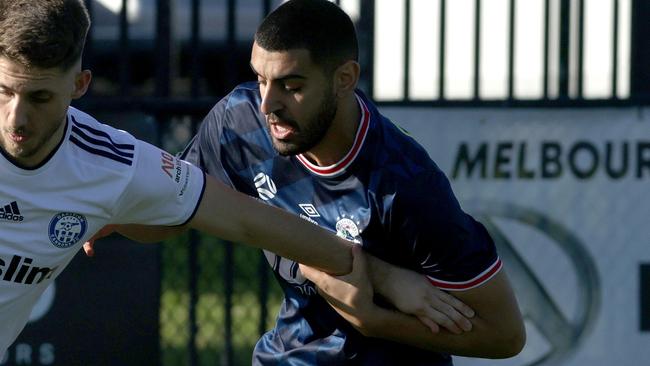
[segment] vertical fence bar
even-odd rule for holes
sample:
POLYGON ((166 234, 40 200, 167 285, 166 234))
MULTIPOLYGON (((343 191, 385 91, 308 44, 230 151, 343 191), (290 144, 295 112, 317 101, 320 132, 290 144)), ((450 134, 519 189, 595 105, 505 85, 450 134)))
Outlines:
MULTIPOLYGON (((190 305, 189 313, 190 331, 189 347, 190 361, 190 366, 198 366, 200 363, 200 357, 198 352, 196 339, 199 330, 197 316, 197 306, 199 299, 199 294, 198 283, 201 269, 198 259, 198 249, 200 241, 200 235, 195 230, 191 230, 190 235, 189 258, 190 277, 189 281, 190 305)), ((201 59, 200 46, 200 19, 199 12, 201 0, 191 0, 191 33, 190 37, 191 77, 190 93, 193 98, 200 96, 200 75, 201 71, 200 63, 201 59)), ((193 117, 192 123, 194 127, 199 124, 197 117, 193 117)))
POLYGON ((403 101, 410 101, 410 93, 409 89, 410 79, 410 29, 411 7, 411 0, 405 0, 404 23, 404 73, 403 86, 404 90, 403 95, 403 101))
POLYGON ((188 261, 189 271, 188 285, 189 299, 189 338, 188 342, 189 364, 191 366, 195 366, 199 365, 199 357, 197 347, 196 338, 198 331, 198 324, 196 315, 197 311, 198 296, 198 281, 200 270, 200 266, 198 262, 198 248, 200 240, 200 236, 198 232, 194 230, 190 230, 189 235, 188 261))
POLYGON ((584 16, 584 0, 576 0, 578 3, 578 40, 577 38, 578 45, 577 76, 577 99, 583 99, 584 69, 584 23, 585 25, 584 16))
POLYGON ((263 17, 264 17, 271 12, 271 0, 262 0, 263 10, 263 17))
POLYGON ((119 42, 120 46, 119 67, 120 92, 121 96, 126 96, 130 95, 130 58, 129 35, 128 12, 128 0, 121 0, 121 7, 119 19, 119 42))
POLYGON ((560 32, 559 65, 559 99, 568 99, 569 95, 569 84, 570 70, 569 65, 570 45, 570 0, 560 0, 560 32))
POLYGON ((231 90, 236 85, 238 78, 237 55, 238 53, 236 35, 236 0, 227 0, 227 49, 229 50, 226 64, 227 66, 225 70, 226 71, 224 80, 226 89, 224 92, 231 90))
POLYGON ((543 55, 544 58, 543 63, 543 99, 548 101, 549 97, 549 57, 550 49, 549 51, 550 43, 550 0, 545 0, 544 5, 544 33, 543 48, 544 46, 543 55))
POLYGON ((360 88, 364 90, 369 96, 374 97, 374 37, 375 7, 374 0, 361 0, 360 7, 360 17, 357 26, 358 31, 357 33, 359 44, 359 58, 362 69, 360 79, 360 88))
POLYGON ((267 306, 268 298, 269 287, 268 272, 268 264, 263 251, 260 251, 259 262, 258 266, 259 288, 259 295, 258 299, 260 306, 260 318, 258 326, 258 332, 261 337, 266 331, 266 320, 268 316, 268 310, 267 306))
POLYGON ((233 243, 229 242, 225 242, 225 259, 224 278, 225 300, 224 322, 225 351, 222 357, 222 364, 228 366, 233 366, 233 351, 232 330, 233 326, 232 313, 233 298, 234 264, 234 260, 233 243))
MULTIPOLYGON (((94 34, 94 28, 95 27, 91 26, 88 31, 83 53, 83 65, 82 65, 84 69, 93 67, 94 57, 94 42, 93 38, 94 34)), ((91 19, 91 21, 94 17, 94 13, 93 0, 84 0, 85 4, 91 19)), ((92 96, 93 86, 93 82, 89 86, 85 96, 86 99, 88 99, 92 96)))
MULTIPOLYGON (((233 251, 233 244, 228 242, 225 247, 226 252, 225 261, 224 285, 225 291, 225 305, 224 318, 225 324, 224 334, 225 340, 225 350, 222 364, 228 366, 233 364, 232 318, 233 276, 233 265, 234 260, 233 251)), ((230 50, 227 61, 226 75, 225 80, 226 92, 234 87, 238 79, 237 71, 236 16, 236 0, 227 0, 227 49, 230 50)))
POLYGON ((445 41, 446 33, 445 35, 446 23, 446 0, 440 0, 440 7, 439 38, 439 76, 438 93, 440 101, 445 99, 445 57, 445 47, 446 49, 445 41))
POLYGON ((473 64, 474 71, 473 94, 474 100, 480 100, 480 68, 481 44, 480 40, 481 32, 480 34, 481 22, 481 0, 475 0, 474 35, 474 46, 475 50, 474 55, 474 66, 473 64))
POLYGON ((191 39, 190 43, 191 65, 191 97, 198 97, 201 92, 200 87, 201 65, 201 61, 202 55, 200 31, 201 27, 200 14, 201 0, 191 0, 191 39))
POLYGON ((613 36, 612 59, 612 78, 611 99, 618 99, 618 59, 619 45, 618 41, 619 31, 619 0, 613 0, 613 25, 612 32, 613 36))
POLYGON ((630 98, 633 100, 643 100, 647 104, 650 99, 650 66, 650 47, 648 47, 648 36, 650 32, 650 2, 646 0, 633 0, 631 12, 632 16, 632 40, 630 80, 630 98))
POLYGON ((157 0, 156 35, 156 95, 159 97, 169 97, 171 89, 170 85, 171 83, 171 17, 170 0, 157 0))
POLYGON ((509 32, 508 59, 508 100, 514 100, 514 79, 515 57, 514 58, 515 50, 515 39, 516 37, 515 24, 516 0, 510 0, 509 23, 509 32))

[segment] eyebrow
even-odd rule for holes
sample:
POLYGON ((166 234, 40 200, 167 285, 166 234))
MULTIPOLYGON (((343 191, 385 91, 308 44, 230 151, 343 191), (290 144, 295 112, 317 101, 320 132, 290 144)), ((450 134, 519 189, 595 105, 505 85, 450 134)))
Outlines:
MULTIPOLYGON (((275 81, 283 81, 291 79, 305 79, 307 78, 303 75, 297 74, 288 74, 281 77, 273 79, 275 81)), ((261 76, 255 69, 251 63, 249 63, 249 65, 254 74, 258 76, 261 76)))
MULTIPOLYGON (((27 91, 27 94, 34 95, 32 94, 45 93, 53 94, 53 91, 52 91, 48 89, 36 89, 38 90, 27 91)), ((4 84, 0 83, 0 89, 3 89, 14 92, 15 90, 12 88, 4 84)))

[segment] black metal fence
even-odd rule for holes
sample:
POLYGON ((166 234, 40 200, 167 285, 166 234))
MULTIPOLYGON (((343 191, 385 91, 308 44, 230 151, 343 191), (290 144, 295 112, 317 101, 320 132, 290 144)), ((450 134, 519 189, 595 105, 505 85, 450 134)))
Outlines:
MULTIPOLYGON (((82 109, 105 116, 108 123, 124 120, 120 127, 137 130, 136 121, 154 120, 149 136, 140 136, 173 151, 178 151, 194 132, 201 119, 218 99, 240 82, 255 78, 249 68, 249 55, 253 32, 242 35, 241 31, 243 14, 255 13, 253 24, 279 4, 281 0, 143 0, 139 1, 141 14, 150 14, 151 24, 138 24, 127 10, 135 0, 121 0, 121 9, 112 14, 99 0, 86 0, 94 22, 85 53, 85 65, 94 70, 94 83, 88 95, 74 104, 82 109), (218 14, 225 23, 217 35, 206 36, 206 22, 213 25, 218 14), (188 20, 180 25, 175 14, 182 10, 188 20), (136 27, 150 29, 150 33, 134 32, 136 27)), ((161 358, 164 365, 249 364, 251 351, 256 339, 271 326, 282 296, 278 287, 268 279, 270 273, 265 260, 258 251, 190 233, 162 246, 163 280, 161 287, 161 358)), ((518 100, 513 92, 513 68, 514 42, 508 42, 508 97, 497 100, 480 99, 480 54, 487 52, 475 41, 473 66, 474 74, 472 98, 460 100, 445 98, 445 78, 438 80, 438 97, 427 100, 413 100, 409 94, 409 80, 413 76, 409 68, 411 4, 411 0, 403 0, 405 5, 404 36, 404 74, 402 97, 379 103, 389 105, 478 107, 483 106, 528 107, 617 106, 650 104, 650 46, 647 41, 650 30, 650 1, 632 0, 629 97, 619 98, 616 93, 618 64, 615 55, 611 97, 604 99, 585 99, 580 88, 575 96, 569 94, 570 42, 583 42, 582 7, 585 0, 573 0, 580 12, 577 38, 570 38, 571 19, 569 13, 572 0, 558 0, 560 8, 559 94, 552 98, 548 95, 549 33, 549 0, 545 0, 544 89, 542 98, 518 100)), ((360 58, 363 74, 360 86, 367 94, 374 95, 376 80, 373 70, 375 45, 382 41, 375 37, 375 1, 358 0, 359 17, 356 21, 360 44, 360 58)), ((440 75, 445 75, 445 30, 449 21, 444 15, 449 1, 439 0, 439 61, 436 66, 440 75)), ((480 10, 489 1, 474 0, 476 10, 472 31, 476 40, 480 39, 480 10)), ((514 32, 516 0, 510 0, 509 31, 514 32)), ((613 0, 614 32, 618 29, 618 0, 613 0)), ((581 85, 583 53, 577 55, 579 85, 581 85)), ((615 43, 613 48, 616 53, 619 45, 615 43)))

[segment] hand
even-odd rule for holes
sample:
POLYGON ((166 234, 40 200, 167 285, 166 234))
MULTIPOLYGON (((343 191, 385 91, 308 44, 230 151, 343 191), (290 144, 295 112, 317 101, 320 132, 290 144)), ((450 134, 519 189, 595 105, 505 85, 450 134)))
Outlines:
POLYGON ((357 245, 352 246, 353 262, 353 266, 352 270, 349 274, 341 276, 331 276, 325 273, 310 267, 301 264, 300 269, 303 275, 314 283, 317 287, 320 295, 328 301, 335 311, 336 311, 345 319, 364 335, 367 319, 372 319, 372 315, 376 306, 373 302, 373 289, 369 279, 366 267, 366 259, 361 247, 357 245))
POLYGON ((83 249, 85 253, 88 257, 93 257, 95 253, 94 250, 94 242, 98 239, 105 237, 116 231, 116 225, 106 225, 96 233, 87 241, 83 244, 83 249))
MULTIPOLYGON (((387 265, 391 267, 382 281, 382 289, 381 294, 389 300, 397 309, 406 314, 414 315, 434 333, 438 332, 441 326, 455 334, 460 334, 464 331, 472 330, 472 323, 468 320, 475 315, 474 311, 468 306, 453 296, 439 289, 431 284, 424 275, 402 268, 394 266, 382 261, 381 265, 387 265)), ((373 257, 373 265, 377 265, 378 259, 373 257)))

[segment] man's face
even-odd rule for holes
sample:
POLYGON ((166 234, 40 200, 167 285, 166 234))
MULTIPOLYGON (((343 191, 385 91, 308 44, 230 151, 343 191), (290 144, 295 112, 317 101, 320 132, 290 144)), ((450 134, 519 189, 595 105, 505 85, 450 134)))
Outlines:
POLYGON ((308 151, 321 142, 331 125, 337 110, 337 104, 336 97, 333 92, 332 78, 327 76, 322 68, 312 62, 309 52, 304 49, 297 49, 285 51, 268 51, 254 43, 251 60, 251 67, 257 75, 262 99, 261 111, 266 117, 267 126, 275 149, 282 155, 294 155, 308 151))
MULTIPOLYGON (((28 167, 37 166, 52 152, 62 138, 66 112, 71 100, 80 97, 86 89, 87 84, 80 90, 79 78, 82 73, 74 67, 67 71, 63 71, 57 68, 49 69, 27 68, 4 57, 0 57, 0 147, 10 159, 21 166, 28 167)), ((82 82, 89 81, 89 74, 82 82)))

